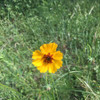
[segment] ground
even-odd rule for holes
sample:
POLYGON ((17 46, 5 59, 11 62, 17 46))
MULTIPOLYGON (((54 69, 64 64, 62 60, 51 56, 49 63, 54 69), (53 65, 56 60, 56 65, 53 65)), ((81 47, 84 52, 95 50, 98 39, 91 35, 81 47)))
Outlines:
POLYGON ((3 100, 100 100, 100 4, 100 0, 12 0, 14 1, 8 0, 2 0, 0 3, 0 98, 3 100), (53 74, 45 73, 40 73, 34 65, 32 65, 32 54, 34 50, 39 50, 40 46, 46 43, 51 43, 54 42, 58 44, 58 48, 63 54, 63 66, 57 72, 53 74))

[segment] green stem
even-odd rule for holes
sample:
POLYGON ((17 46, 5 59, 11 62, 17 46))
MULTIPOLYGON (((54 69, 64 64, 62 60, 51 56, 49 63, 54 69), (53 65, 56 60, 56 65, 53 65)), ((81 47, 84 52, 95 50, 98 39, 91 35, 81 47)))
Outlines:
POLYGON ((59 100, 58 94, 57 91, 54 80, 53 75, 51 75, 52 79, 53 90, 53 94, 54 100, 55 100, 55 96, 54 91, 56 93, 57 99, 58 100, 59 100))
POLYGON ((46 75, 46 86, 48 83, 47 76, 47 72, 46 75))

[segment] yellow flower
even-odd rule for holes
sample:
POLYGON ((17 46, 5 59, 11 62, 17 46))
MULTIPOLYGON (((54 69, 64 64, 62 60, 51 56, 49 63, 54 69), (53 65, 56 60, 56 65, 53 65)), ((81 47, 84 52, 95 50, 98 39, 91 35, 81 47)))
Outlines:
POLYGON ((63 55, 60 51, 56 51, 56 49, 58 45, 55 43, 51 43, 47 44, 43 44, 40 48, 40 50, 36 50, 33 52, 32 59, 33 59, 32 64, 37 67, 38 71, 39 69, 41 73, 44 73, 48 71, 50 73, 55 73, 57 70, 58 69, 61 67, 62 67, 62 63, 64 63, 62 61, 63 55))

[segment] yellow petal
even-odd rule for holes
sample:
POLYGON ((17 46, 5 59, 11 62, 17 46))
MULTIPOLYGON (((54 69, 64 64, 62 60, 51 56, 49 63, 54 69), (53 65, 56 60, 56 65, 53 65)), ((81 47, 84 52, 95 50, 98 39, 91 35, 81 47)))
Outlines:
POLYGON ((37 66, 37 69, 40 70, 41 68, 41 66, 37 66))
POLYGON ((47 54, 48 46, 48 44, 43 44, 40 48, 41 52, 45 54, 47 54))
POLYGON ((41 66, 43 64, 43 60, 41 59, 36 59, 32 61, 32 64, 35 66, 41 66))
POLYGON ((40 70, 41 73, 43 73, 47 72, 48 68, 47 64, 43 63, 43 65, 36 68, 39 70, 40 70))
POLYGON ((50 52, 56 52, 56 50, 58 45, 55 43, 51 43, 49 44, 50 52))
POLYGON ((53 59, 57 60, 61 60, 63 58, 63 54, 59 51, 55 52, 53 55, 53 59))
POLYGON ((38 51, 40 50, 35 50, 33 53, 32 57, 33 59, 42 58, 43 56, 42 52, 38 51))
POLYGON ((41 52, 45 54, 53 52, 55 52, 58 45, 55 43, 48 43, 50 44, 45 44, 40 47, 41 52))
POLYGON ((56 68, 59 69, 61 66, 62 68, 62 63, 64 63, 60 60, 53 60, 53 62, 56 68))
POLYGON ((51 63, 49 64, 48 65, 48 69, 49 73, 54 73, 58 70, 57 69, 54 65, 55 64, 51 63))

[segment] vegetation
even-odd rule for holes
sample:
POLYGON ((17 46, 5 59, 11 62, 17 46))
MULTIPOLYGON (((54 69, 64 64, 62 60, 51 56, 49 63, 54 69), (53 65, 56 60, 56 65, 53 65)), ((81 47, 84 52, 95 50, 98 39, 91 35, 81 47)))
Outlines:
POLYGON ((100 100, 100 1, 98 0, 1 0, 0 3, 0 99, 5 100, 100 100), (32 52, 38 49, 41 45, 47 43, 51 43, 49 42, 54 42, 58 44, 58 48, 63 54, 63 65, 61 69, 60 69, 54 74, 45 73, 45 74, 40 73, 32 63, 32 52))

